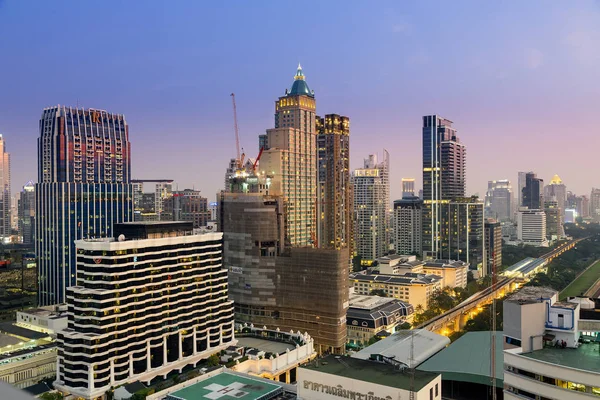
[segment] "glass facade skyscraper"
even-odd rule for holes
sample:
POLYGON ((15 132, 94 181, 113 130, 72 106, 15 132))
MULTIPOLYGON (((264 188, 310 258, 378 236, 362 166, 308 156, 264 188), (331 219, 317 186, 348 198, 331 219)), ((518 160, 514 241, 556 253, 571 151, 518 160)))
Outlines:
POLYGON ((130 169, 130 147, 127 124, 124 116, 94 109, 80 109, 61 106, 45 108, 40 119, 40 136, 38 140, 38 182, 35 189, 36 199, 36 231, 35 245, 38 262, 38 278, 39 282, 38 301, 40 306, 64 303, 66 288, 76 283, 75 240, 87 238, 111 237, 114 223, 131 221, 133 216, 133 202, 130 169))

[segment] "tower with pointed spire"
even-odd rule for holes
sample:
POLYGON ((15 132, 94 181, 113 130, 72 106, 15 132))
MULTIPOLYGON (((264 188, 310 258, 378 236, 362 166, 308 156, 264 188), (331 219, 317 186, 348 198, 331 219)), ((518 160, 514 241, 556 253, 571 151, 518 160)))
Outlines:
POLYGON ((309 89, 301 66, 299 65, 291 88, 275 102, 275 129, 268 129, 262 140, 264 149, 260 164, 260 174, 272 174, 271 194, 284 196, 285 241, 287 246, 298 247, 313 247, 317 244, 316 215, 317 160, 316 155, 316 105, 313 91, 309 89))

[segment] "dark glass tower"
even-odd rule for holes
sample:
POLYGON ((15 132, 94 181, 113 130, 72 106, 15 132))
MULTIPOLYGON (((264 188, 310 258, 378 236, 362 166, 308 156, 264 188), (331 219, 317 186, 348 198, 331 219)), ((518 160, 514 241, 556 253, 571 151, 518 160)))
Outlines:
POLYGON ((523 202, 522 206, 531 209, 543 209, 542 192, 543 194, 543 180, 537 177, 535 173, 531 172, 526 174, 525 183, 522 193, 523 202))
POLYGON ((440 243, 442 231, 442 204, 446 204, 453 199, 465 197, 466 185, 466 148, 459 140, 450 120, 435 115, 423 116, 423 128, 422 132, 423 148, 423 254, 437 258, 440 254, 440 243))
POLYGON ((133 205, 130 169, 130 145, 128 137, 128 126, 123 115, 109 113, 102 110, 69 108, 61 105, 44 109, 40 121, 40 136, 38 140, 38 182, 35 189, 36 199, 36 235, 35 242, 39 279, 38 303, 43 306, 64 303, 66 288, 75 284, 76 274, 74 241, 87 238, 111 237, 114 223, 132 221, 133 205))

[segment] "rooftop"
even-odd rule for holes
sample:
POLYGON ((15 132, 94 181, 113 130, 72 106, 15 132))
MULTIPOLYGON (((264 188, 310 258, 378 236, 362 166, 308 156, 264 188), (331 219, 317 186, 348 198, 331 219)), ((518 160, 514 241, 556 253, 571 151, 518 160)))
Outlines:
POLYGON ((549 299, 559 293, 555 290, 547 287, 541 287, 525 286, 517 292, 507 297, 505 301, 513 302, 517 302, 522 304, 527 303, 533 303, 540 302, 540 300, 549 299))
POLYGON ((289 343, 279 342, 281 341, 268 340, 254 337, 242 336, 235 336, 238 341, 237 346, 240 346, 248 348, 255 348, 262 351, 269 353, 274 353, 279 354, 284 353, 288 349, 292 350, 296 347, 289 343))
POLYGON ((380 355, 391 358, 408 366, 413 363, 416 366, 423 362, 450 344, 450 338, 422 329, 420 330, 402 330, 385 339, 379 341, 371 345, 352 355, 353 358, 368 359, 373 355, 380 355), (413 355, 414 360, 411 364, 410 358, 411 344, 414 350, 413 355))
MULTIPOLYGON (((482 351, 482 349, 491 349, 491 332, 487 331, 479 332, 468 332, 449 346, 433 356, 418 367, 418 369, 426 371, 441 373, 443 380, 449 380, 476 383, 486 385, 490 385, 490 351, 482 351)), ((498 387, 503 387, 503 331, 496 331, 496 338, 496 385, 498 387)))
POLYGON ((440 259, 436 259, 434 260, 426 260, 424 264, 425 267, 451 268, 458 268, 468 266, 470 264, 459 260, 440 259))
MULTIPOLYGON (((312 370, 356 380, 368 382, 406 390, 410 390, 411 386, 411 376, 406 372, 401 371, 392 365, 342 356, 329 355, 300 367, 312 370)), ((430 382, 438 376, 438 374, 416 370, 414 372, 414 391, 419 391, 430 382)))
POLYGON ((444 279, 440 276, 429 274, 408 273, 401 275, 388 275, 372 274, 374 275, 358 273, 354 273, 350 275, 350 279, 362 281, 376 282, 406 285, 417 284, 428 284, 435 283, 444 279))
POLYGON ((356 294, 352 293, 349 298, 349 307, 354 308, 370 310, 394 301, 393 298, 377 296, 363 295, 356 294))
POLYGON ((305 77, 303 73, 301 65, 299 64, 296 74, 294 77, 294 82, 290 90, 286 95, 305 95, 310 97, 314 97, 314 93, 310 90, 305 80, 305 77))
POLYGON ((255 379, 244 377, 226 372, 222 373, 201 381, 170 394, 167 398, 175 400, 217 399, 222 400, 240 399, 243 400, 255 400, 270 399, 283 390, 281 386, 271 383, 263 379, 255 379))
POLYGON ((520 355, 533 359, 550 363, 556 364, 570 368, 590 371, 596 373, 600 373, 600 356, 597 343, 582 343, 577 349, 573 348, 562 348, 548 347, 528 353, 521 353, 520 355))

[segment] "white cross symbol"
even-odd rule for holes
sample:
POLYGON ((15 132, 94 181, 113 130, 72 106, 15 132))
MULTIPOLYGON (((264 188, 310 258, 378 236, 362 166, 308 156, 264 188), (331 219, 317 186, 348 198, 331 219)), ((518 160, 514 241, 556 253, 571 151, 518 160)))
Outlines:
POLYGON ((226 386, 221 385, 213 383, 203 388, 204 389, 212 392, 203 396, 211 400, 216 400, 222 398, 220 397, 228 396, 236 398, 240 398, 249 393, 247 392, 239 390, 246 385, 237 381, 226 386))

